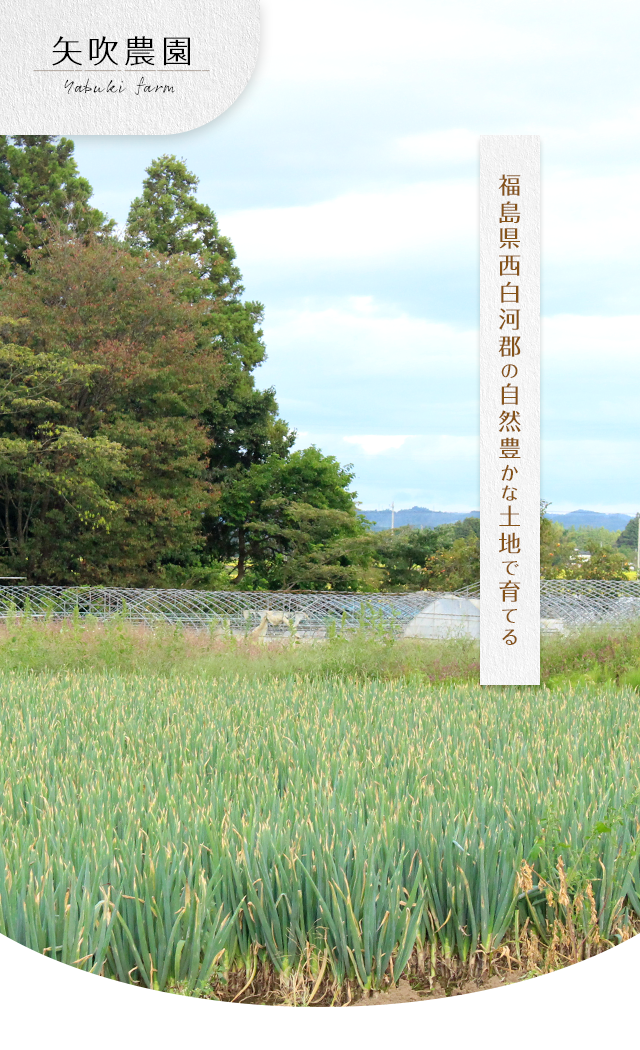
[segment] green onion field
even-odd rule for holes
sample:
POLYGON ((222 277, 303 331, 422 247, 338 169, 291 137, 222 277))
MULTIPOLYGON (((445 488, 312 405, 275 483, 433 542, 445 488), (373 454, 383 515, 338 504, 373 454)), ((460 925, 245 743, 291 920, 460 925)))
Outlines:
POLYGON ((3 874, 0 878, 0 932, 59 961, 142 986, 227 998, 246 998, 275 989, 297 1002, 331 1005, 408 978, 428 984, 493 971, 528 975, 587 956, 633 934, 640 919, 640 721, 634 688, 587 685, 563 688, 489 689, 467 684, 433 685, 416 678, 382 681, 294 675, 262 677, 5 670, 0 675, 0 816, 3 874))

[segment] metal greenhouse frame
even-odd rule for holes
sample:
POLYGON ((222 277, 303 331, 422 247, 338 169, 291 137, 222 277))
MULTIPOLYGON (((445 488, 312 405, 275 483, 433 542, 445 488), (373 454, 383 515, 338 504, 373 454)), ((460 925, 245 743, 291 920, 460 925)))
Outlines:
MULTIPOLYGON (((331 624, 335 630, 350 630, 363 627, 401 632, 409 621, 436 599, 448 596, 442 592, 426 591, 394 593, 222 591, 218 592, 178 589, 136 589, 100 587, 55 587, 28 585, 0 586, 0 620, 27 614, 39 620, 90 616, 103 623, 118 618, 134 624, 150 626, 165 624, 233 633, 285 634, 293 631, 302 636, 323 636, 331 624)), ((559 622, 566 628, 603 624, 622 625, 640 617, 640 581, 577 581, 551 580, 541 582, 541 618, 559 622)), ((480 598, 480 587, 475 585, 450 592, 449 596, 480 598)))

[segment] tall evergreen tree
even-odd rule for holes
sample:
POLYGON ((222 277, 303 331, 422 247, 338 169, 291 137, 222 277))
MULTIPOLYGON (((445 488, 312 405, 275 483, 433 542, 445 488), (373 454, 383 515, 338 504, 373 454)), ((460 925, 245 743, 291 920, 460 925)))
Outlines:
POLYGON ((632 517, 629 521, 617 539, 615 544, 619 548, 630 548, 637 551, 638 543, 638 532, 639 522, 638 517, 632 517))
MULTIPOLYGON (((141 196, 133 201, 127 221, 127 240, 133 252, 150 251, 170 255, 185 254, 195 262, 199 278, 189 290, 193 301, 204 302, 203 335, 222 351, 221 382, 201 418, 210 438, 209 461, 211 482, 228 489, 238 485, 244 491, 246 471, 274 456, 287 456, 296 436, 279 416, 274 389, 257 390, 253 372, 266 357, 260 324, 264 315, 261 303, 241 299, 244 291, 232 243, 221 235, 214 211, 196 199, 197 178, 176 156, 164 155, 149 165, 141 196)), ((222 554, 234 548, 242 563, 244 540, 242 524, 229 520, 226 524, 218 517, 204 519, 210 546, 222 554)))
POLYGON ((77 236, 89 233, 109 233, 114 225, 99 210, 90 206, 92 187, 86 179, 80 176, 73 155, 73 140, 49 135, 35 136, 0 136, 0 249, 5 268, 13 270, 29 267, 28 254, 30 249, 41 247, 46 241, 51 228, 66 230, 77 236))
POLYGON ((289 455, 296 436, 279 417, 274 389, 258 390, 255 385, 254 370, 266 358, 260 325, 264 311, 260 303, 241 300, 244 290, 231 241, 221 235, 214 212, 196 199, 198 180, 176 156, 163 155, 148 167, 141 196, 134 200, 128 217, 127 235, 131 250, 190 256, 200 276, 190 290, 192 301, 204 305, 203 336, 222 351, 221 381, 200 417, 209 437, 209 480, 221 492, 216 506, 204 518, 209 557, 236 561, 236 582, 245 586, 296 587, 357 586, 369 562, 369 542, 355 509, 354 494, 346 489, 353 476, 315 448, 289 455))
POLYGON ((220 234, 216 216, 210 207, 198 201, 195 194, 199 181, 182 161, 171 155, 163 155, 148 166, 142 194, 131 204, 126 231, 128 242, 133 251, 149 251, 171 256, 183 254, 191 257, 196 266, 199 277, 190 290, 192 301, 204 301, 207 308, 203 318, 205 338, 221 349, 223 361, 222 383, 203 419, 212 439, 211 462, 213 480, 220 481, 229 469, 262 461, 271 454, 284 454, 294 440, 285 423, 279 419, 274 390, 258 391, 255 386, 253 371, 266 357, 260 326, 264 312, 261 303, 241 300, 244 291, 232 243, 220 234))
POLYGON ((243 291, 240 272, 234 262, 236 255, 231 242, 220 234, 215 214, 210 207, 198 201, 195 193, 200 180, 187 169, 185 163, 172 155, 164 155, 152 162, 146 171, 142 195, 132 202, 127 222, 127 236, 131 247, 157 252, 166 255, 186 254, 197 260, 202 278, 212 284, 203 285, 202 294, 226 301, 238 300, 243 291))

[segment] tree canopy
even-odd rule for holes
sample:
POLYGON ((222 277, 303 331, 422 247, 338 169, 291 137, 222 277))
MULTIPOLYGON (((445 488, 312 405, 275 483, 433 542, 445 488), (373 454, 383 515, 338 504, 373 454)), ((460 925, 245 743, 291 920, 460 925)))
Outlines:
POLYGON ((626 555, 615 548, 613 538, 607 542, 599 537, 602 530, 589 530, 594 534, 585 538, 579 549, 576 543, 576 534, 574 529, 565 529, 562 525, 547 518, 544 513, 545 505, 540 517, 540 552, 541 578, 546 579, 622 580, 628 578, 629 565, 626 555))
POLYGON ((209 520, 208 529, 212 549, 236 560, 237 567, 236 582, 250 588, 287 589, 311 589, 328 586, 342 590, 360 589, 373 556, 374 544, 366 525, 356 511, 353 493, 348 489, 354 474, 312 446, 283 456, 272 454, 261 463, 252 463, 248 469, 236 468, 234 477, 222 485, 215 516, 209 520))
POLYGON ((254 370, 265 359, 260 304, 245 300, 232 245, 220 233, 214 212, 194 196, 198 181, 178 158, 163 155, 149 166, 140 197, 133 202, 124 238, 118 241, 104 215, 90 207, 91 186, 77 174, 70 141, 43 136, 5 139, 3 177, 5 277, 0 284, 3 392, 0 430, 4 503, 3 566, 28 573, 31 582, 225 586, 304 588, 361 585, 370 558, 366 529, 356 513, 351 473, 315 448, 292 452, 295 435, 279 417, 274 391, 257 389, 254 370))
POLYGON ((63 228, 77 235, 110 233, 114 224, 88 202, 93 192, 89 182, 79 175, 73 155, 74 146, 71 139, 42 136, 0 136, 0 253, 6 271, 29 267, 28 250, 40 247, 46 242, 49 230, 63 228))
POLYGON ((617 539, 615 544, 619 548, 627 548, 637 552, 638 544, 638 517, 632 517, 629 521, 617 539))
POLYGON ((115 240, 85 242, 68 236, 49 239, 46 250, 32 256, 30 271, 21 271, 0 286, 0 313, 12 320, 4 325, 2 430, 5 471, 5 548, 12 569, 26 568, 32 582, 107 582, 142 585, 162 580, 164 565, 192 559, 204 546, 201 521, 215 492, 206 475, 207 436, 198 416, 218 382, 221 365, 219 348, 199 340, 201 308, 184 300, 181 291, 193 279, 188 261, 135 256, 115 240), (79 485, 88 470, 96 510, 78 500, 79 485), (27 504, 30 508, 27 530, 16 527, 27 504), (64 492, 70 484, 77 497, 64 492))

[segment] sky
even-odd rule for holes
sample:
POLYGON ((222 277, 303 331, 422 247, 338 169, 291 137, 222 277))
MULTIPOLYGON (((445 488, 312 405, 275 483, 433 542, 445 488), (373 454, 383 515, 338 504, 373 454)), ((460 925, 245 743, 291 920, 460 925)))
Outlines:
POLYGON ((210 124, 178 136, 75 136, 77 165, 94 186, 94 202, 121 224, 141 186, 146 166, 163 152, 180 156, 200 179, 198 196, 215 210, 221 230, 235 245, 248 299, 263 302, 267 362, 257 371, 257 385, 275 387, 281 414, 297 432, 299 448, 314 444, 355 470, 354 486, 363 509, 421 506, 439 510, 472 510, 479 505, 478 422, 478 141, 480 134, 539 134, 542 139, 543 219, 542 270, 542 495, 559 514, 577 508, 634 513, 640 509, 640 249, 640 78, 637 57, 640 40, 640 6, 632 0, 520 0, 323 0, 262 0, 262 48, 253 78, 233 107, 210 124))

